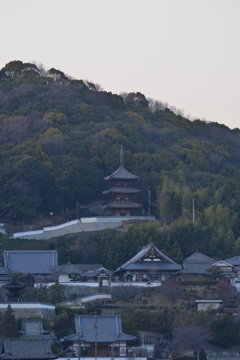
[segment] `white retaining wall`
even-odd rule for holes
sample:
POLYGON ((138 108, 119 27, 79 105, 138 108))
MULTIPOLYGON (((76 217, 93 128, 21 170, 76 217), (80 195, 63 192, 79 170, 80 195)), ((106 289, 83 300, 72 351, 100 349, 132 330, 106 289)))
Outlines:
POLYGON ((67 234, 83 232, 96 231, 103 230, 111 228, 115 228, 121 225, 124 221, 133 220, 153 220, 156 218, 153 216, 126 216, 122 217, 114 216, 107 217, 100 217, 82 218, 79 220, 75 220, 56 226, 46 227, 42 230, 32 231, 26 232, 14 233, 13 238, 25 239, 46 240, 54 237, 61 236, 67 234))
POLYGON ((10 304, 12 309, 42 309, 55 310, 55 305, 46 304, 40 303, 32 303, 22 302, 16 303, 10 302, 12 303, 6 302, 4 303, 0 303, 0 310, 2 309, 6 310, 9 304, 10 304))

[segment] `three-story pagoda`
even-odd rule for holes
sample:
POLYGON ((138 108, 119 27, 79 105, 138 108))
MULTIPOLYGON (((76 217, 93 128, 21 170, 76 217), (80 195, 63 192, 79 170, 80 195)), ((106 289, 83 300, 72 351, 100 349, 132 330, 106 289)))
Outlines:
POLYGON ((113 216, 131 216, 133 211, 142 207, 142 205, 131 201, 131 196, 135 194, 140 193, 140 190, 135 188, 131 187, 131 183, 137 180, 139 177, 126 170, 123 164, 123 150, 121 145, 120 160, 120 165, 118 169, 113 173, 105 178, 105 180, 113 182, 113 187, 108 190, 102 192, 107 195, 112 195, 112 200, 105 207, 105 209, 109 209, 113 216))

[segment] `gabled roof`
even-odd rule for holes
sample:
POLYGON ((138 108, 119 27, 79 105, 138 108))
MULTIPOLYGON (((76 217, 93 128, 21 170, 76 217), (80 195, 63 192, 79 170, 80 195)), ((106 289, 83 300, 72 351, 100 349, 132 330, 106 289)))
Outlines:
POLYGON ((212 264, 212 267, 229 267, 233 268, 234 266, 228 262, 220 260, 221 261, 218 261, 212 264))
POLYGON ((206 270, 210 268, 215 261, 215 260, 197 251, 196 252, 184 260, 182 264, 182 268, 181 273, 202 274, 206 272, 206 270))
POLYGON ((6 251, 6 249, 3 253, 4 265, 4 269, 2 267, 2 274, 5 269, 6 273, 17 273, 19 272, 27 274, 27 273, 38 274, 52 274, 55 270, 55 269, 58 264, 58 255, 57 250, 39 251, 6 251))
POLYGON ((135 270, 143 270, 156 271, 156 270, 169 272, 178 271, 181 269, 181 265, 176 263, 164 254, 152 244, 150 244, 142 248, 134 257, 133 257, 115 271, 115 273, 130 270, 134 271, 135 270))
POLYGON ((1 359, 53 359, 58 357, 57 355, 52 353, 50 342, 50 338, 45 339, 41 338, 40 339, 18 338, 17 339, 13 338, 5 339, 4 338, 3 343, 4 352, 1 356, 1 359))
POLYGON ((138 178, 139 177, 133 174, 127 170, 125 168, 123 165, 120 165, 118 169, 115 172, 108 176, 103 179, 108 180, 137 180, 138 178))
POLYGON ((124 334, 122 331, 121 315, 75 315, 75 322, 76 334, 71 335, 65 338, 66 340, 73 341, 78 341, 80 340, 94 343, 95 341, 100 342, 128 341, 136 339, 134 336, 124 334))
POLYGON ((232 257, 228 259, 224 260, 226 262, 234 266, 240 266, 240 256, 236 256, 232 257))

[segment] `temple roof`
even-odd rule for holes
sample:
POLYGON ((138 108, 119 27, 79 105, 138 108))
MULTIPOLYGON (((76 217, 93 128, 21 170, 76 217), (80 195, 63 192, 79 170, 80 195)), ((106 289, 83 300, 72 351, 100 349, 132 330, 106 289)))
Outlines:
POLYGON ((133 271, 135 270, 140 271, 144 270, 149 271, 161 271, 165 272, 179 271, 182 266, 176 263, 164 254, 152 244, 150 244, 142 248, 134 257, 133 257, 115 271, 115 273, 125 271, 133 271))
POLYGON ((4 353, 1 355, 1 359, 11 359, 9 360, 16 359, 54 359, 58 357, 58 355, 52 353, 50 342, 50 338, 45 339, 41 338, 36 339, 28 338, 10 338, 8 339, 4 339, 3 342, 4 353))
POLYGON ((75 323, 76 333, 72 335, 66 337, 65 340, 74 341, 78 341, 80 340, 94 343, 97 339, 97 342, 104 342, 127 341, 135 340, 135 336, 127 335, 122 332, 121 315, 75 315, 75 323))
POLYGON ((116 186, 108 190, 106 190, 102 192, 104 195, 111 194, 111 193, 114 194, 135 194, 141 192, 139 191, 141 190, 130 187, 118 186, 116 186))
POLYGON ((131 201, 114 201, 109 203, 103 208, 105 209, 109 208, 116 209, 137 209, 141 207, 142 207, 142 205, 131 201))
POLYGON ((133 174, 127 170, 125 168, 123 165, 120 165, 118 169, 113 173, 104 179, 107 180, 137 180, 138 178, 139 177, 133 174))
POLYGON ((58 255, 57 250, 52 250, 30 251, 11 251, 5 250, 3 253, 4 263, 5 267, 1 269, 1 274, 6 273, 17 273, 19 272, 27 274, 27 273, 38 274, 52 274, 58 264, 58 255))

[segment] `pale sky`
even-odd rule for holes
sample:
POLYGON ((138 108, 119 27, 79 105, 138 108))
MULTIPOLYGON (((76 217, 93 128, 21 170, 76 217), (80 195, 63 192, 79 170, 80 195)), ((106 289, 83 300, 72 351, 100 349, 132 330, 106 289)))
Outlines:
POLYGON ((103 89, 114 93, 129 92, 141 92, 147 97, 169 103, 194 117, 225 124, 231 128, 240 127, 240 101, 239 97, 240 71, 240 0, 40 0, 0 0, 0 69, 13 60, 42 63, 47 69, 53 67, 76 79, 88 80, 101 85, 103 89))

